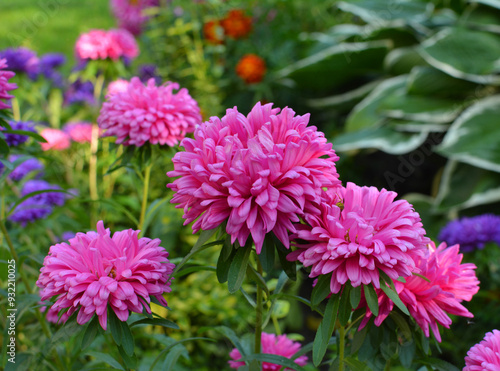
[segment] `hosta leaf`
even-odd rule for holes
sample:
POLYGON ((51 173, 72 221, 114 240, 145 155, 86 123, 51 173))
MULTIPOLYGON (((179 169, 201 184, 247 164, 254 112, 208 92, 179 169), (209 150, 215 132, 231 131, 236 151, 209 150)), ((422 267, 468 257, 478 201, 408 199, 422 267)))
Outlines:
POLYGON ((453 96, 464 97, 473 93, 477 86, 475 83, 453 77, 433 67, 425 66, 419 66, 414 68, 413 68, 409 75, 407 89, 407 93, 410 94, 428 96, 427 95, 448 97, 453 96))
POLYGON ((385 126, 376 128, 369 128, 352 133, 344 133, 332 139, 336 152, 342 152, 370 148, 375 148, 391 154, 402 154, 410 152, 419 147, 427 139, 427 131, 416 133, 402 132, 385 126))
POLYGON ((411 70, 416 66, 428 65, 427 63, 421 56, 418 52, 415 47, 403 47, 391 50, 387 55, 384 61, 384 67, 386 71, 394 75, 398 75, 410 73, 411 70))
POLYGON ((468 163, 475 166, 494 171, 500 172, 500 125, 498 125, 498 118, 500 114, 500 95, 495 95, 481 100, 476 103, 463 112, 453 123, 450 127, 440 146, 437 148, 438 152, 453 159, 468 163))
POLYGON ((345 128, 347 132, 352 132, 367 128, 372 128, 382 125, 385 119, 380 113, 380 106, 383 101, 400 89, 405 87, 407 82, 407 75, 403 75, 397 77, 391 78, 381 83, 364 99, 358 104, 354 108, 349 115, 347 119, 345 128))
POLYGON ((380 71, 383 61, 390 46, 389 42, 385 40, 380 41, 351 43, 344 43, 332 46, 290 65, 278 72, 278 77, 283 78, 287 77, 292 79, 299 85, 309 89, 322 90, 328 90, 350 80, 353 76, 357 76, 371 72, 375 72, 380 71))
POLYGON ((381 0, 356 0, 347 2, 342 1, 338 3, 338 7, 342 10, 353 14, 359 17, 368 23, 380 24, 386 22, 397 20, 402 20, 409 23, 423 22, 430 16, 433 10, 432 3, 424 1, 395 1, 389 5, 387 1, 381 0))
POLYGON ((500 85, 500 78, 497 74, 500 70, 500 66, 498 62, 498 55, 500 55, 500 37, 490 33, 479 31, 475 31, 462 28, 445 28, 434 36, 424 41, 421 45, 421 51, 422 55, 427 62, 433 66, 452 76, 462 79, 472 81, 481 84, 487 84, 500 85))
POLYGON ((459 210, 490 203, 500 201, 500 173, 490 171, 455 161, 449 161, 444 169, 438 193, 434 202, 436 211, 440 212, 444 212, 452 209, 459 210))

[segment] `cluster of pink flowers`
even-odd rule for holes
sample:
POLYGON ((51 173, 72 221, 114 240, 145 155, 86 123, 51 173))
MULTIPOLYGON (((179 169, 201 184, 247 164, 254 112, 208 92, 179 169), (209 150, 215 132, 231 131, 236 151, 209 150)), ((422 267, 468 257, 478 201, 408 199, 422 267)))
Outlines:
POLYGON ((305 241, 297 250, 288 256, 289 260, 299 260, 305 267, 312 266, 310 277, 332 273, 330 288, 332 293, 338 293, 343 285, 349 280, 352 286, 373 284, 376 288, 380 288, 379 270, 384 272, 393 279, 411 275, 415 268, 415 258, 424 253, 425 247, 428 242, 419 216, 406 200, 393 201, 398 194, 383 189, 380 191, 374 187, 361 187, 349 182, 345 188, 339 187, 337 192, 326 195, 325 201, 320 205, 321 213, 309 213, 305 215, 306 224, 297 226, 297 232, 294 237, 305 241))
POLYGON ((151 313, 149 306, 151 296, 155 297, 162 305, 168 305, 162 294, 171 292, 170 279, 174 266, 168 259, 168 252, 160 245, 160 239, 138 238, 139 232, 131 229, 117 232, 111 236, 110 230, 104 228, 103 221, 97 222, 97 232, 78 233, 67 242, 52 245, 45 259, 37 284, 40 289, 41 300, 47 300, 55 297, 56 301, 48 311, 51 316, 64 313, 65 319, 78 310, 77 321, 81 325, 87 322, 96 314, 103 329, 107 328, 107 310, 109 306, 121 321, 126 321, 130 312, 142 313, 143 309, 151 313))
POLYGON ((465 366, 463 371, 484 371, 482 370, 496 371, 500 370, 500 331, 496 329, 487 333, 482 341, 474 346, 469 350, 465 359, 465 366))
POLYGON ((214 229, 227 220, 226 232, 230 235, 233 244, 236 240, 243 246, 250 234, 259 254, 266 234, 272 232, 289 248, 289 232, 296 232, 293 223, 299 221, 305 210, 312 209, 321 201, 321 187, 335 188, 340 185, 334 163, 339 159, 323 134, 313 126, 307 126, 310 115, 298 116, 290 109, 272 108, 272 104, 262 105, 258 102, 248 115, 244 116, 236 108, 227 110, 226 115, 221 119, 213 117, 196 128, 193 139, 187 138, 180 142, 185 152, 178 152, 173 159, 174 171, 167 173, 169 177, 181 177, 167 185, 176 192, 171 202, 184 209, 185 225, 197 219, 193 226, 193 231, 214 229))
POLYGON ((135 35, 139 35, 141 32, 144 24, 148 18, 144 13, 145 9, 159 5, 159 0, 138 0, 134 1, 124 0, 111 0, 111 9, 114 15, 117 19, 119 23, 119 27, 127 30, 135 35))
MULTIPOLYGON (((90 143, 92 139, 92 133, 93 129, 96 125, 89 122, 69 122, 64 126, 63 131, 68 134, 71 139, 76 142, 83 143, 90 143)), ((98 136, 102 131, 97 128, 98 132, 98 136)))
POLYGON ((43 151, 47 151, 52 149, 60 151, 69 148, 71 143, 71 139, 69 135, 63 131, 58 129, 52 128, 46 128, 41 130, 40 135, 47 141, 41 143, 41 147, 43 151))
MULTIPOLYGON (((476 265, 469 263, 462 263, 463 254, 459 254, 459 245, 447 247, 445 242, 436 247, 432 241, 428 246, 425 256, 421 257, 416 260, 420 275, 424 276, 427 280, 415 275, 405 276, 405 282, 395 281, 395 287, 400 298, 426 336, 430 336, 429 326, 437 340, 441 341, 438 324, 449 328, 452 322, 448 314, 470 318, 474 316, 460 302, 465 301, 470 301, 479 289, 479 281, 475 274, 476 265)), ((394 304, 382 290, 377 290, 379 298, 379 314, 373 322, 378 326, 384 321, 393 309, 394 304)), ((361 329, 367 323, 372 314, 367 308, 367 315, 362 324, 361 329)))
POLYGON ((11 78, 15 75, 15 73, 4 69, 8 67, 5 59, 0 59, 0 109, 10 108, 9 104, 3 101, 3 99, 7 101, 14 97, 7 93, 12 90, 17 88, 17 85, 8 81, 11 78))
POLYGON ((76 43, 75 48, 76 55, 79 59, 84 60, 110 59, 117 60, 122 57, 133 59, 139 54, 139 49, 136 41, 133 35, 125 29, 120 29, 102 30, 96 29, 80 35, 76 43))
MULTIPOLYGON (((263 332, 261 338, 262 353, 278 355, 288 358, 292 357, 299 351, 301 347, 300 343, 292 341, 285 335, 276 335, 263 332)), ((238 349, 235 348, 229 353, 232 360, 228 361, 231 368, 237 369, 240 367, 245 365, 245 362, 239 361, 242 357, 242 356, 238 349)), ((274 364, 267 362, 262 362, 262 371, 277 371, 282 369, 281 365, 274 364)), ((293 361, 300 366, 305 366, 307 363, 307 356, 299 356, 293 361)), ((284 370, 291 370, 287 368, 284 370)))
POLYGON ((156 86, 153 78, 149 79, 145 86, 138 77, 133 77, 124 90, 120 89, 107 95, 107 100, 102 107, 97 121, 100 128, 106 130, 105 136, 116 136, 118 144, 141 146, 147 143, 174 146, 189 133, 193 132, 195 126, 201 123, 201 116, 198 104, 189 94, 188 90, 184 88, 180 89, 177 83, 168 82, 160 86, 156 86), (178 90, 175 94, 174 90, 178 90))

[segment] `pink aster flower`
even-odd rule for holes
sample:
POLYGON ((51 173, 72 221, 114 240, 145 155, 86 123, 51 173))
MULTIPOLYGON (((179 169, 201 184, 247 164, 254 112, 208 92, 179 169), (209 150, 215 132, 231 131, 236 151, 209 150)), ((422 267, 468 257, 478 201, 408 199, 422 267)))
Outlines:
POLYGON ((108 85, 107 90, 107 94, 115 94, 120 92, 124 92, 128 89, 129 81, 123 79, 119 79, 114 81, 113 81, 108 85))
POLYGON ((84 60, 89 59, 95 60, 100 59, 105 59, 109 58, 113 60, 117 60, 121 57, 134 58, 138 55, 139 51, 137 44, 132 34, 123 29, 113 29, 108 31, 104 30, 96 29, 80 35, 76 43, 75 48, 76 56, 80 59, 84 60))
POLYGON ((17 85, 14 83, 9 83, 9 79, 13 77, 15 74, 13 71, 3 70, 8 67, 5 59, 0 59, 0 109, 10 108, 9 104, 3 101, 4 100, 9 101, 13 96, 7 93, 10 91, 17 88, 17 85))
POLYGON ((91 142, 92 136, 92 130, 95 125, 89 122, 70 122, 65 125, 63 129, 65 133, 67 133, 71 139, 76 142, 83 143, 87 142, 87 143, 91 142))
POLYGON ((139 35, 142 30, 143 24, 147 21, 148 17, 144 14, 144 10, 150 7, 159 6, 159 0, 138 0, 134 1, 126 0, 111 0, 111 8, 114 15, 117 19, 120 27, 125 29, 135 35, 139 35))
POLYGON ((48 128, 44 128, 39 134, 48 142, 44 143, 41 143, 41 147, 43 151, 46 151, 52 149, 58 150, 62 150, 66 149, 70 147, 70 136, 63 131, 58 129, 48 128))
POLYGON ((166 175, 179 178, 167 186, 176 192, 171 202, 184 209, 185 225, 197 219, 193 226, 194 232, 216 228, 227 219, 226 232, 231 235, 232 244, 237 240, 242 247, 250 234, 259 254, 266 234, 273 232, 285 246, 289 247, 288 231, 295 232, 293 222, 297 222, 306 209, 319 202, 322 187, 335 187, 340 185, 335 166, 338 157, 322 133, 313 126, 308 127, 309 115, 299 116, 291 109, 272 108, 272 104, 261 105, 257 103, 247 117, 238 112, 236 107, 228 110, 222 119, 213 117, 195 129, 194 139, 185 138, 180 145, 186 149, 173 157, 174 169, 166 175))
POLYGON ((148 80, 145 86, 138 77, 133 77, 125 91, 109 94, 101 109, 97 122, 102 129, 106 129, 105 136, 116 136, 118 144, 141 146, 146 143, 174 146, 188 133, 193 132, 195 125, 201 123, 201 116, 198 104, 189 94, 187 89, 183 88, 174 93, 174 89, 180 89, 177 83, 168 82, 157 87, 153 78, 148 80))
POLYGON ((139 232, 131 229, 117 232, 111 236, 110 229, 104 229, 103 221, 98 221, 97 232, 78 233, 66 243, 59 243, 50 247, 49 254, 45 258, 36 284, 41 290, 41 301, 55 297, 56 301, 50 309, 59 313, 67 309, 67 317, 78 310, 77 321, 81 325, 87 322, 96 314, 103 329, 106 330, 107 322, 107 308, 110 307, 121 321, 127 321, 130 312, 142 313, 143 309, 151 313, 149 306, 151 296, 155 297, 162 305, 167 305, 162 293, 170 292, 170 277, 175 265, 168 261, 168 252, 160 245, 160 239, 138 238, 139 232))
MULTIPOLYGON (((261 337, 262 349, 262 353, 267 354, 272 354, 282 356, 290 359, 300 350, 301 344, 297 342, 294 342, 285 335, 278 335, 266 333, 263 332, 261 337)), ((245 365, 245 362, 237 361, 242 358, 242 356, 238 349, 234 348, 229 354, 232 360, 228 361, 231 368, 237 369, 240 367, 245 365)), ((263 362, 262 367, 262 371, 276 371, 281 370, 283 366, 266 362, 263 362)), ((294 360, 295 363, 300 366, 306 366, 308 357, 303 355, 294 360)), ((288 367, 284 370, 290 370, 288 367)))
POLYGON ((332 273, 330 288, 332 293, 338 293, 343 285, 349 281, 352 286, 373 284, 376 288, 380 287, 379 271, 383 271, 392 279, 411 275, 415 268, 415 259, 418 254, 422 254, 429 239, 424 237, 425 233, 419 215, 406 200, 393 201, 398 194, 384 189, 380 191, 374 187, 361 187, 349 182, 345 188, 339 188, 336 194, 332 193, 330 201, 323 202, 320 206, 321 214, 306 214, 305 219, 309 225, 299 225, 295 237, 308 242, 288 256, 288 260, 299 260, 306 267, 312 266, 310 278, 332 273))
MULTIPOLYGON (((447 247, 446 243, 441 243, 437 249, 432 241, 428 246, 425 256, 418 258, 416 262, 421 274, 430 281, 427 281, 418 276, 412 275, 405 278, 405 283, 394 281, 395 286, 400 298, 424 333, 428 338, 430 335, 429 326, 437 340, 441 341, 438 325, 439 323, 448 329, 452 323, 449 314, 470 318, 474 316, 460 302, 465 301, 470 301, 479 289, 479 282, 474 271, 477 267, 471 263, 461 263, 463 255, 459 253, 459 245, 447 247)), ((375 319, 375 323, 378 327, 393 309, 394 304, 382 291, 378 289, 379 303, 379 314, 375 319)), ((361 329, 372 315, 367 309, 367 315, 362 324, 361 329)))
POLYGON ((495 329, 491 332, 486 333, 484 339, 479 343, 475 345, 467 352, 467 356, 465 358, 465 366, 462 371, 484 371, 482 370, 496 371, 500 370, 500 331, 495 329))

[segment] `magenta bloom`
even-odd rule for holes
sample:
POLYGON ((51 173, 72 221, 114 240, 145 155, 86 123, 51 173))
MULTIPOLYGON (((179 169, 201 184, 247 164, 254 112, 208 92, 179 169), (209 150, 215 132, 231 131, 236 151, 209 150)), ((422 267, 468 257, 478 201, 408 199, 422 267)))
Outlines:
POLYGON ((72 140, 80 143, 91 142, 92 136, 92 129, 94 125, 89 122, 70 122, 65 125, 63 129, 64 132, 69 135, 72 140))
POLYGON ((482 370, 496 371, 500 370, 500 331, 495 329, 491 332, 486 333, 484 339, 479 343, 475 345, 467 352, 467 356, 465 358, 465 366, 462 371, 484 371, 482 370))
POLYGON ((376 288, 380 288, 379 269, 393 279, 411 275, 415 268, 415 256, 423 253, 425 246, 429 241, 422 226, 419 215, 406 200, 393 201, 398 194, 384 189, 380 191, 374 187, 361 187, 349 182, 346 188, 340 188, 330 202, 323 202, 320 206, 321 214, 306 214, 305 219, 309 225, 301 225, 297 227, 297 234, 293 237, 310 242, 288 255, 288 260, 299 260, 305 267, 312 266, 310 278, 332 273, 330 288, 332 293, 338 293, 347 280, 353 286, 373 284, 376 288))
POLYGON ((17 88, 17 85, 14 83, 9 83, 9 79, 13 77, 16 73, 3 69, 7 68, 7 64, 5 59, 0 59, 0 109, 5 109, 10 108, 9 104, 3 101, 4 100, 8 101, 14 97, 8 93, 8 92, 17 88))
MULTIPOLYGON (((278 335, 266 333, 263 332, 261 338, 262 353, 267 354, 272 354, 282 356, 290 359, 300 350, 301 344, 297 342, 294 342, 285 335, 278 335)), ((237 369, 240 367, 245 365, 245 362, 237 361, 242 358, 242 356, 238 349, 234 348, 230 353, 232 360, 228 361, 231 368, 237 369)), ((276 371, 281 370, 283 366, 266 362, 263 362, 262 367, 262 371, 276 371)), ((308 357, 303 355, 294 360, 295 363, 300 366, 306 366, 308 357)), ((290 370, 288 367, 284 370, 290 370)))
MULTIPOLYGON (((438 341, 441 342, 438 323, 449 329, 452 322, 448 314, 472 318, 473 316, 460 302, 465 301, 470 301, 479 289, 479 282, 474 271, 477 267, 471 263, 461 263, 463 255, 459 253, 459 245, 447 247, 446 243, 441 243, 437 249, 432 241, 428 246, 429 248, 425 256, 417 259, 417 266, 420 270, 419 274, 427 278, 430 282, 414 275, 405 277, 405 283, 395 281, 395 286, 400 298, 409 310, 410 314, 421 328, 426 336, 430 337, 429 326, 438 341)), ((379 301, 379 314, 375 319, 375 323, 378 327, 393 309, 394 304, 382 291, 378 289, 379 301)), ((372 314, 367 309, 367 315, 362 326, 372 314)))
POLYGON ((195 125, 201 124, 201 116, 198 104, 189 94, 188 90, 183 88, 174 93, 174 89, 179 89, 179 84, 168 82, 160 86, 155 85, 154 79, 150 79, 145 86, 137 77, 133 77, 125 91, 107 95, 107 101, 103 103, 97 122, 102 129, 106 129, 105 136, 116 136, 118 144, 141 146, 146 143, 174 146, 188 133, 193 132, 195 125))
POLYGON ((48 128, 44 128, 39 134, 48 142, 44 143, 40 143, 43 151, 48 151, 46 150, 54 149, 60 151, 66 149, 70 147, 70 136, 63 131, 58 129, 48 128))
POLYGON ((107 89, 107 93, 108 95, 115 94, 120 92, 124 92, 128 89, 129 81, 123 79, 119 79, 114 81, 113 81, 108 85, 107 89))
POLYGON ((171 202, 184 209, 185 225, 197 219, 193 226, 193 231, 214 229, 227 219, 226 232, 231 235, 232 242, 238 241, 242 247, 251 233, 258 253, 260 253, 266 232, 273 232, 285 246, 289 247, 288 231, 296 232, 293 222, 298 222, 299 218, 310 205, 320 201, 321 187, 335 187, 340 185, 335 166, 338 157, 322 133, 313 126, 308 127, 309 114, 297 117, 292 109, 272 108, 272 104, 261 105, 257 103, 247 117, 237 111, 237 107, 228 110, 222 119, 215 117, 197 127, 193 139, 185 138, 181 144, 185 151, 177 153, 173 159, 174 169, 166 175, 179 178, 167 186, 176 192, 171 202))
POLYGON ((147 21, 148 17, 144 14, 144 10, 150 7, 159 6, 159 0, 140 0, 136 1, 122 0, 111 0, 111 9, 119 24, 119 27, 127 30, 134 35, 138 35, 141 33, 143 24, 147 21))
POLYGON ((108 31, 96 29, 80 35, 76 43, 75 48, 76 56, 80 59, 84 60, 89 59, 95 60, 99 59, 103 60, 109 58, 113 60, 118 60, 120 57, 124 57, 134 59, 139 53, 139 49, 134 37, 127 30, 121 29, 113 29, 108 31))
POLYGON ((139 232, 131 229, 117 232, 111 236, 110 229, 104 229, 103 221, 98 221, 97 232, 78 233, 66 243, 59 243, 50 247, 49 254, 45 258, 41 273, 37 281, 42 301, 55 297, 56 301, 50 308, 59 312, 67 309, 67 317, 78 310, 77 323, 82 324, 87 322, 96 314, 103 329, 107 327, 107 311, 108 305, 121 321, 126 321, 130 312, 142 313, 143 309, 151 313, 149 306, 151 296, 155 297, 162 305, 167 305, 162 293, 170 292, 170 277, 175 265, 168 261, 168 252, 160 245, 160 239, 138 238, 139 232))

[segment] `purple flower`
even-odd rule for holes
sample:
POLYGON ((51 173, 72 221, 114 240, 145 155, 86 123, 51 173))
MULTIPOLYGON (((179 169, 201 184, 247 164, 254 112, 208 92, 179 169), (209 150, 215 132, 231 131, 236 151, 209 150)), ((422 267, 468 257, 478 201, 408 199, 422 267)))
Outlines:
MULTIPOLYGON (((27 175, 32 172, 37 172, 43 170, 44 166, 38 159, 34 158, 30 158, 17 165, 14 169, 9 175, 9 178, 15 181, 19 181, 27 175)), ((22 156, 20 155, 9 155, 9 162, 13 163, 22 156)))
MULTIPOLYGON (((10 147, 18 146, 26 142, 30 138, 26 135, 18 134, 13 134, 5 133, 5 139, 7 143, 10 147)), ((10 127, 11 125, 12 130, 20 130, 27 131, 36 132, 33 126, 32 122, 13 121, 9 121, 10 127)))
POLYGON ((65 63, 66 58, 63 54, 59 53, 48 53, 43 55, 40 59, 40 71, 48 80, 52 81, 55 86, 59 87, 63 87, 63 76, 55 69, 65 63))
MULTIPOLYGON (((29 198, 39 203, 44 204, 50 206, 63 206, 66 197, 64 193, 58 192, 46 192, 44 193, 38 194, 29 198)), ((25 183, 23 188, 21 192, 21 196, 25 196, 30 193, 38 191, 55 189, 56 190, 61 190, 61 187, 49 183, 43 180, 30 180, 25 183)))
POLYGON ((75 232, 68 231, 64 231, 66 232, 63 232, 60 238, 60 241, 63 242, 68 241, 68 240, 73 238, 77 235, 76 234, 75 232))
POLYGON ((67 90, 64 95, 65 104, 82 103, 86 103, 90 105, 94 105, 96 103, 94 97, 94 88, 93 84, 89 81, 82 82, 81 80, 77 80, 71 84, 67 90))
POLYGON ((482 249, 487 242, 494 242, 500 245, 500 216, 489 214, 485 214, 472 217, 464 217, 460 219, 451 221, 443 228, 439 234, 438 239, 445 242, 449 245, 459 244, 462 252, 470 252, 477 248, 478 249, 482 249))
POLYGON ((9 67, 9 70, 16 72, 22 73, 26 73, 32 80, 36 80, 38 76, 40 67, 38 58, 35 52, 29 49, 22 47, 17 48, 10 48, 0 51, 0 59, 5 58, 9 67))
POLYGON ((152 64, 144 64, 140 66, 139 65, 138 74, 138 75, 141 81, 145 83, 146 82, 151 78, 154 78, 157 85, 160 85, 162 82, 162 78, 157 73, 156 69, 156 65, 152 64))
POLYGON ((28 223, 45 217, 51 213, 53 208, 50 206, 35 200, 33 197, 29 198, 22 202, 16 207, 15 212, 10 215, 9 218, 12 221, 20 224, 24 227, 28 223))

